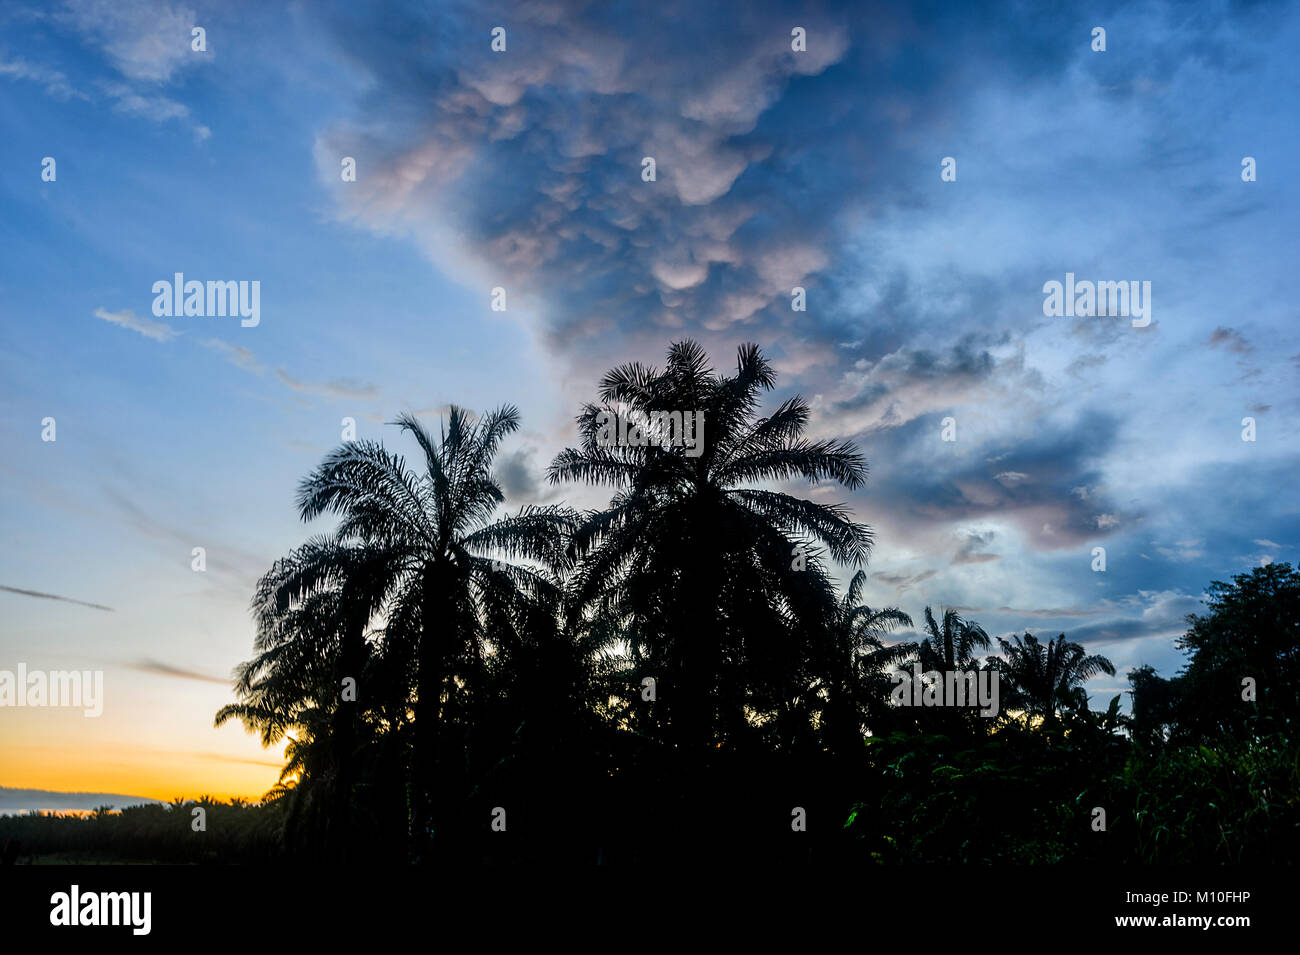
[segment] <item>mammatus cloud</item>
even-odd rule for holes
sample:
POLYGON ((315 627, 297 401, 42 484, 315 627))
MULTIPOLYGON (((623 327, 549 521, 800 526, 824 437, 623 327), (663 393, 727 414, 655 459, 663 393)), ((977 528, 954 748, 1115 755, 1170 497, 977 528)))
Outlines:
POLYGON ((155 341, 166 342, 174 339, 181 334, 167 323, 158 322, 146 316, 136 316, 132 310, 127 309, 114 313, 101 307, 95 309, 94 316, 103 320, 127 328, 155 341))
MULTIPOLYGON (((951 536, 972 523, 997 522, 1000 551, 1067 551, 1132 531, 1142 508, 1109 489, 1109 457, 1133 419, 1117 413, 1115 388, 1098 382, 1129 367, 1121 355, 1135 345, 1118 324, 1073 324, 1037 354, 1025 342, 1043 323, 1041 285, 1056 272, 1055 254, 1089 248, 1093 235, 1081 234, 1046 253, 1025 240, 1042 207, 999 201, 952 218, 993 181, 939 183, 939 158, 975 133, 968 123, 989 102, 1072 103, 1088 116, 1162 120, 1146 66, 1092 54, 1068 11, 1047 11, 1030 26, 993 6, 979 7, 979 28, 922 10, 846 9, 819 14, 759 0, 742 17, 669 3, 639 15, 634 33, 616 9, 592 5, 493 5, 433 22, 416 7, 378 18, 358 10, 325 18, 340 57, 366 81, 346 117, 321 130, 314 144, 318 174, 342 219, 381 235, 404 235, 416 242, 440 270, 486 292, 499 284, 541 320, 544 343, 573 379, 631 358, 654 362, 668 337, 696 336, 723 366, 740 340, 759 341, 783 376, 781 385, 813 400, 813 436, 854 438, 872 462, 872 480, 851 502, 857 514, 882 527, 881 556, 895 542, 934 541, 954 574, 1008 572, 992 548, 970 540, 953 551, 951 536), (911 43, 944 49, 946 55, 923 70, 901 73, 899 52, 911 43), (508 50, 496 55, 477 24, 494 16, 507 26, 508 50), (807 29, 807 53, 790 51, 795 22, 807 29), (960 438, 942 445, 939 422, 952 415, 960 438), (357 161, 356 182, 339 178, 344 156, 357 161), (795 285, 807 291, 807 312, 791 308, 795 285), (656 180, 642 179, 647 156, 655 160, 656 180), (691 43, 681 41, 681 18, 692 21, 691 43)), ((1021 192, 1034 179, 1044 200, 1077 157, 1085 181, 1096 157, 1079 157, 1067 130, 1059 149, 998 156, 999 168, 981 170, 1021 192)), ((1161 68, 1176 74, 1180 55, 1207 42, 1160 15, 1161 68)), ((1018 124, 1019 143, 1057 142, 1058 108, 1028 110, 1018 124)), ((529 486, 510 460, 502 475, 519 492, 529 486)), ((880 581, 905 589, 933 570, 880 581)), ((1139 144, 1125 162, 1155 162, 1139 144)))
MULTIPOLYGON (((325 129, 315 144, 321 179, 338 186, 340 157, 354 156, 362 173, 337 194, 341 216, 377 231, 412 235, 442 265, 542 304, 557 352, 570 333, 595 332, 661 341, 665 328, 726 329, 751 317, 830 262, 821 208, 834 208, 821 181, 803 182, 800 190, 818 209, 785 200, 761 186, 804 151, 796 139, 777 145, 759 122, 794 87, 821 75, 849 51, 847 26, 802 10, 800 22, 812 38, 805 53, 791 51, 789 13, 758 3, 741 18, 692 8, 693 33, 707 38, 724 29, 727 41, 707 55, 682 41, 673 9, 640 13, 634 39, 614 10, 513 5, 490 12, 512 26, 511 54, 495 56, 471 34, 462 35, 454 14, 436 25, 415 12, 397 13, 402 39, 367 18, 335 17, 334 29, 341 48, 374 79, 373 89, 354 120, 325 129), (655 181, 642 179, 647 157, 655 161, 655 181), (430 58, 456 65, 448 71, 429 70, 430 58)), ((490 14, 476 10, 466 25, 490 14)))
POLYGON ((111 612, 114 608, 94 603, 58 595, 0 585, 0 591, 38 598, 70 603, 111 612))

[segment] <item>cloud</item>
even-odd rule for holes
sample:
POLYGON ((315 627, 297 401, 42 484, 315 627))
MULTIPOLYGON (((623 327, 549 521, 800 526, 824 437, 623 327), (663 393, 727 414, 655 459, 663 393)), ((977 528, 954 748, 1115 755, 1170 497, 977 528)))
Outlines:
POLYGON ((1079 378, 1090 370, 1104 367, 1108 360, 1104 354, 1098 353, 1085 353, 1074 358, 1066 368, 1066 373, 1072 377, 1079 378))
MULTIPOLYGON (((1040 422, 1031 431, 989 436, 981 442, 959 426, 957 442, 942 442, 936 414, 916 419, 904 426, 873 431, 861 438, 869 462, 873 462, 873 479, 860 495, 864 512, 873 516, 873 522, 890 527, 894 538, 917 541, 961 523, 1001 521, 1018 527, 1024 544, 1034 550, 1063 550, 1099 540, 1119 526, 1121 517, 1132 511, 1111 500, 1104 490, 1100 461, 1114 441, 1119 422, 1115 416, 1088 411, 1071 420, 1040 422)), ((973 549, 958 556, 981 553, 973 549)))
MULTIPOLYGON (((324 22, 342 57, 365 79, 338 121, 319 132, 313 148, 320 184, 333 195, 337 218, 374 233, 411 239, 442 272, 484 289, 503 284, 540 324, 540 342, 561 362, 590 374, 630 358, 656 360, 666 337, 690 335, 728 362, 739 339, 759 342, 782 374, 781 387, 810 395, 814 437, 854 438, 873 464, 872 481, 851 503, 877 525, 889 525, 881 545, 927 539, 948 552, 956 524, 995 519, 1010 555, 1017 529, 1031 550, 1065 550, 1130 530, 1144 517, 1140 503, 1113 500, 1114 450, 1136 427, 1114 402, 1146 400, 1148 382, 1132 383, 1133 350, 1155 347, 1155 333, 1137 341, 1127 322, 1044 323, 1041 316, 1043 274, 1107 275, 1125 260, 1092 261, 1149 233, 1128 211, 1144 185, 1118 196, 1113 186, 1127 171, 1168 168, 1170 139, 1196 127, 1199 113, 1172 120, 1140 61, 1098 58, 1077 41, 1069 11, 1052 9, 1031 21, 989 5, 968 21, 925 8, 805 10, 809 56, 789 53, 789 5, 755 0, 741 17, 690 7, 692 43, 681 42, 678 3, 638 14, 634 40, 618 7, 561 3, 504 7, 452 3, 436 23, 413 8, 326 14, 324 22), (940 184, 935 143, 979 141, 989 122, 1012 116, 1002 148, 982 150, 974 187, 940 184), (1078 128, 1104 133, 1119 117, 1154 134, 1128 144, 1100 171, 1078 128), (1078 228, 1042 231, 1044 210, 1056 207, 1062 175, 1082 184, 1078 228), (509 26, 509 53, 493 55, 475 24, 500 13, 509 26), (354 183, 339 182, 339 156, 356 156, 366 172, 354 183), (925 67, 905 68, 899 50, 941 50, 925 67), (958 442, 939 443, 939 422, 950 414, 958 420, 958 442), (790 308, 795 285, 807 292, 807 312, 790 308), (640 178, 645 156, 655 158, 657 181, 640 178)), ((1266 35, 1268 18, 1236 7, 1213 18, 1231 28, 1221 37, 1190 29, 1163 8, 1128 21, 1173 81, 1236 88, 1250 76, 1230 53, 1238 39, 1266 35)), ((994 563, 989 550, 958 550, 955 565, 994 563)), ((1161 210, 1171 224, 1185 213, 1161 210)))
POLYGON ((191 50, 191 29, 197 24, 194 10, 155 0, 135 0, 131 2, 116 0, 67 0, 59 18, 99 45, 115 67, 128 79, 164 84, 184 65, 194 63, 202 57, 191 50))
POLYGON ((200 534, 193 530, 172 525, 148 512, 145 507, 157 509, 163 500, 171 500, 155 482, 146 498, 146 506, 141 506, 131 497, 109 486, 103 487, 103 493, 116 508, 121 519, 145 537, 160 542, 173 551, 183 566, 187 566, 194 546, 201 545, 206 547, 207 576, 233 592, 246 592, 271 562, 266 557, 240 550, 236 547, 213 541, 211 532, 200 534))
POLYGON ((39 65, 30 63, 21 57, 10 60, 0 58, 0 76, 8 76, 13 78, 29 80, 41 84, 47 94, 58 100, 65 101, 74 98, 84 100, 91 99, 88 95, 73 87, 67 78, 62 72, 39 65))
POLYGON ((1169 559, 1184 562, 1202 559, 1205 555, 1203 539, 1175 541, 1172 547, 1159 546, 1156 548, 1157 552, 1169 559))
POLYGON ((204 346, 217 352, 233 364, 242 369, 257 374, 262 374, 265 368, 252 351, 242 346, 230 344, 217 339, 208 339, 201 342, 204 346))
POLYGON ((891 352, 876 360, 860 359, 842 377, 833 390, 843 396, 825 402, 822 428, 848 433, 900 427, 924 415, 948 411, 978 402, 995 401, 1007 395, 1040 387, 1037 374, 1026 368, 1023 353, 1015 353, 999 357, 989 348, 981 348, 971 336, 942 351, 904 347, 891 352))
POLYGON ((228 685, 232 682, 226 678, 216 677, 178 667, 151 659, 142 660, 126 664, 127 668, 146 673, 183 679, 228 685))
POLYGON ((124 115, 140 117, 156 122, 162 122, 173 119, 183 119, 190 115, 189 107, 165 96, 139 94, 123 83, 111 83, 104 86, 105 91, 113 101, 113 110, 124 115))
POLYGON ((1254 349, 1241 333, 1231 327, 1219 326, 1214 329, 1209 338, 1208 343, 1211 347, 1223 347, 1229 351, 1239 354, 1248 354, 1254 349))
POLYGON ((966 564, 979 563, 1000 560, 1000 555, 980 550, 991 542, 995 536, 993 531, 983 533, 975 532, 968 532, 952 558, 952 564, 966 564))
POLYGON ((1175 591, 1140 591, 1126 601, 1130 606, 1142 608, 1138 616, 1120 617, 1088 624, 1067 632, 1067 639, 1084 645, 1100 641, 1125 641, 1155 637, 1172 637, 1186 631, 1186 615, 1202 612, 1205 608, 1199 597, 1175 591))
MULTIPOLYGON (((50 12, 23 11, 23 15, 12 19, 71 32, 86 46, 102 53, 110 72, 106 75, 85 77, 83 84, 94 93, 75 87, 62 70, 23 58, 0 58, 0 75, 40 83, 50 97, 63 101, 77 99, 94 103, 105 99, 115 113, 159 123, 175 121, 187 123, 197 143, 210 137, 210 128, 194 120, 189 107, 161 90, 175 79, 182 69, 213 60, 212 48, 204 52, 193 51, 191 30, 198 24, 193 10, 157 0, 67 0, 50 12)), ((77 56, 78 73, 105 72, 97 56, 77 56)), ((24 38, 35 49, 51 46, 47 35, 24 38)))
POLYGON ((0 585, 0 590, 16 594, 38 598, 65 602, 112 612, 114 608, 98 604, 58 595, 0 585))
POLYGON ((323 397, 344 398, 376 398, 378 394, 375 386, 349 378, 336 379, 323 383, 305 382, 292 376, 282 368, 277 368, 275 374, 280 381, 291 389, 306 394, 323 397))
POLYGON ((901 595, 916 586, 935 577, 938 571, 931 569, 912 574, 902 573, 887 573, 879 572, 872 574, 872 579, 894 587, 896 593, 901 595))
POLYGON ((813 37, 805 54, 791 52, 789 11, 765 2, 747 8, 744 18, 692 7, 692 36, 714 42, 708 51, 682 42, 674 9, 638 14, 635 39, 629 37, 627 20, 614 8, 521 6, 482 11, 455 4, 437 25, 416 11, 399 7, 380 20, 363 15, 327 17, 341 50, 370 77, 370 89, 355 105, 354 117, 324 130, 316 141, 316 160, 323 182, 333 185, 340 155, 365 156, 366 176, 337 192, 339 217, 380 233, 410 235, 440 264, 457 270, 466 281, 499 284, 498 275, 509 275, 510 290, 541 305, 552 348, 566 353, 576 331, 603 329, 611 347, 624 335, 649 341, 667 327, 725 329, 748 320, 832 263, 821 213, 844 203, 835 183, 811 179, 800 185, 801 201, 783 201, 765 185, 807 151, 802 135, 775 145, 762 122, 797 86, 815 81, 849 54, 849 29, 836 17, 803 10, 800 21, 813 37), (467 28, 489 14, 510 22, 510 55, 494 56, 467 28), (656 162, 656 181, 641 180, 644 157, 656 162), (457 64, 451 70, 429 70, 430 60, 457 64))
POLYGON ((989 608, 974 606, 956 606, 952 608, 965 615, 972 615, 986 613, 996 613, 1035 618, 1052 619, 1090 616, 1106 612, 1102 610, 1073 608, 1042 608, 1028 609, 1003 606, 995 608, 989 608))
MULTIPOLYGON (((275 378, 282 384, 297 393, 319 397, 353 399, 373 399, 379 396, 379 390, 373 385, 350 378, 341 378, 323 382, 304 381, 292 375, 285 369, 281 367, 275 369, 275 378)), ((203 346, 216 352, 237 367, 256 375, 263 375, 267 369, 254 352, 244 346, 232 344, 216 339, 207 339, 200 342, 203 346)), ((387 421, 387 416, 375 413, 367 415, 372 421, 387 421)))
POLYGON ((534 448, 525 448, 502 454, 496 460, 495 475, 508 499, 519 499, 531 501, 539 497, 541 490, 541 485, 538 479, 539 470, 533 463, 534 448))
POLYGON ((136 316, 132 310, 128 309, 113 313, 101 307, 94 310, 95 317, 132 330, 156 341, 165 342, 172 340, 181 334, 169 325, 144 316, 136 316))

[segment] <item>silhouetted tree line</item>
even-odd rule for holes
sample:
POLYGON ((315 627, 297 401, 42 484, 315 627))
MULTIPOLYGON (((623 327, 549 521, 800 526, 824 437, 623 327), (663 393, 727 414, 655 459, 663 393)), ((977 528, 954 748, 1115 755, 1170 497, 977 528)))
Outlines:
MULTIPOLYGON (((741 347, 733 376, 715 374, 696 342, 673 344, 663 370, 630 363, 610 371, 577 419, 580 442, 551 463, 548 480, 608 486, 613 496, 602 510, 533 505, 501 517, 504 496, 491 470, 500 442, 520 424, 512 406, 476 418, 454 406, 436 436, 408 415, 395 422, 420 445, 418 468, 374 441, 352 441, 334 450, 299 486, 297 506, 304 521, 333 514, 338 525, 278 560, 257 586, 255 656, 236 671, 239 702, 222 708, 216 724, 238 718, 268 745, 288 739, 286 770, 261 807, 235 811, 237 838, 212 819, 205 834, 149 826, 148 854, 162 858, 168 838, 222 844, 219 854, 340 861, 751 862, 1290 861, 1298 847, 1296 714, 1300 576, 1287 564, 1264 566, 1213 587, 1208 615, 1189 618, 1186 668, 1168 681, 1146 667, 1130 673, 1133 715, 1090 711, 1082 684, 1114 667, 1063 636, 1041 643, 1032 633, 997 642, 955 611, 925 612, 919 643, 890 643, 890 632, 913 623, 903 611, 861 604, 872 534, 844 508, 772 489, 792 480, 859 488, 867 465, 849 442, 805 438, 811 409, 797 396, 760 418, 759 403, 776 376, 755 345, 741 347), (896 706, 892 673, 915 662, 925 671, 997 670, 1001 712, 984 718, 974 708, 896 706), (704 413, 701 446, 690 449, 656 426, 681 411, 704 413), (832 560, 857 571, 840 595, 828 574, 832 560), (1243 678, 1255 680, 1255 699, 1243 700, 1243 678)), ((156 823, 182 815, 159 810, 119 818, 156 823)), ((38 819, 25 838, 58 839, 38 819)), ((85 834, 108 820, 68 822, 85 834)))
POLYGON ((270 862, 284 857, 283 806, 273 800, 254 805, 238 799, 222 802, 205 796, 197 800, 175 799, 170 803, 130 806, 115 812, 107 804, 90 813, 35 812, 0 817, 0 843, 5 846, 4 864, 126 862, 180 864, 223 864, 270 862), (203 810, 203 831, 196 831, 196 808, 203 810))

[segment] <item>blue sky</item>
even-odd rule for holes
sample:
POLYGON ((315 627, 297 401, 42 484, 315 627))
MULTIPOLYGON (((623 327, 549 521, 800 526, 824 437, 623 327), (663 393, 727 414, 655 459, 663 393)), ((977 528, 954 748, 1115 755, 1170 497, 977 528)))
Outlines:
POLYGON ((919 615, 925 604, 958 606, 992 632, 1063 633, 1114 660, 1121 675, 1093 682, 1094 704, 1142 662, 1172 674, 1182 659, 1172 644, 1209 581, 1297 555, 1298 284, 1295 254, 1299 10, 1287 4, 469 4, 72 3, 6 7, 0 17, 0 235, 0 436, 10 451, 0 463, 0 585, 108 605, 112 612, 1 591, 0 665, 103 667, 108 701, 99 723, 28 712, 0 750, 0 785, 91 790, 129 784, 168 797, 164 782, 256 795, 274 780, 276 759, 235 727, 210 728, 230 670, 252 647, 246 604, 256 576, 306 535, 291 506, 295 484, 340 437, 340 419, 354 416, 360 435, 400 442, 383 423, 400 411, 520 404, 525 424, 500 461, 512 505, 561 499, 594 507, 601 495, 543 484, 544 466, 573 436, 573 416, 606 368, 628 360, 660 361, 669 340, 693 335, 727 368, 740 342, 758 341, 782 373, 773 402, 797 390, 815 403, 814 432, 858 441, 872 468, 864 490, 812 489, 825 500, 847 500, 878 535, 868 599, 919 615), (262 319, 154 317, 152 284, 178 271, 195 280, 259 280, 262 319), (1069 272, 1082 279, 1151 281, 1152 319, 1044 317, 1042 285, 1069 272), (208 550, 207 573, 190 570, 193 546, 208 550), (490 50, 492 27, 507 27, 507 51, 490 50), (791 311, 793 286, 807 288, 808 311, 791 311), (489 309, 494 286, 507 289, 508 311, 489 309), (57 419, 57 442, 41 442, 43 417, 57 419), (656 157, 657 181, 641 181, 642 157, 656 157), (1106 573, 1091 571, 1094 546, 1107 548, 1106 573), (790 51, 792 28, 807 30, 807 51, 790 51), (942 158, 956 158, 957 181, 940 180, 942 158), (343 156, 356 158, 357 181, 341 181, 343 156), (957 441, 939 440, 944 417, 956 418, 957 441), (1244 156, 1257 160, 1257 182, 1241 181, 1244 156), (191 27, 205 29, 207 52, 191 50, 191 27), (1093 27, 1106 28, 1107 51, 1091 50, 1093 27), (1240 440, 1245 416, 1256 418, 1257 441, 1240 440), (41 181, 44 156, 56 158, 57 180, 41 181))

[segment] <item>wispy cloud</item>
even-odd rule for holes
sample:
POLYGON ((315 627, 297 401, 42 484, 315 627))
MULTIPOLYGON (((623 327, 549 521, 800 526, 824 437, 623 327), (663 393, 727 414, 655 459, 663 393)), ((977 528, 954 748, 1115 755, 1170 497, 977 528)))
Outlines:
POLYGON ((84 601, 69 597, 7 586, 0 585, 0 591, 38 598, 70 603, 111 612, 114 608, 91 602, 84 601))
POLYGON ((87 94, 73 87, 63 72, 37 64, 33 64, 21 57, 11 59, 0 58, 0 76, 6 76, 17 79, 27 80, 41 84, 47 94, 58 100, 80 99, 90 100, 87 94))
POLYGON ((100 319, 127 328, 156 341, 165 342, 175 339, 181 334, 171 326, 144 316, 138 316, 129 308, 115 313, 101 307, 95 309, 94 316, 100 319))
POLYGON ((201 342, 204 346, 217 352, 239 368, 257 374, 263 373, 265 367, 251 350, 239 345, 233 345, 217 339, 208 339, 201 342))
POLYGON ((980 563, 999 560, 1001 555, 983 550, 996 536, 993 531, 983 533, 977 532, 969 532, 958 548, 952 559, 953 564, 963 564, 980 563))
POLYGON ((201 57, 191 50, 191 29, 198 25, 194 9, 155 0, 124 2, 117 0, 67 0, 57 18, 100 46, 116 69, 129 79, 154 83, 166 83, 181 67, 200 61, 201 57))
POLYGON ((282 368, 276 368, 276 376, 280 381, 295 391, 321 397, 348 398, 372 398, 378 395, 377 389, 373 385, 347 378, 343 378, 321 383, 303 381, 292 376, 282 368))
POLYGON ((1079 617, 1096 615, 1106 611, 1101 610, 1074 608, 1038 608, 1030 609, 1002 606, 994 608, 975 606, 955 606, 952 608, 962 613, 968 615, 987 613, 996 613, 1035 618, 1050 619, 1079 617))
POLYGON ((1221 346, 1232 352, 1239 354, 1246 354, 1252 351, 1253 347, 1240 332, 1233 328, 1225 326, 1219 326, 1214 329, 1209 338, 1208 344, 1215 348, 1221 346))
POLYGON ((152 659, 144 659, 139 661, 126 664, 127 668, 146 673, 177 678, 228 685, 232 682, 226 678, 217 677, 178 667, 152 659))
MULTIPOLYGON (((0 75, 40 83, 51 97, 60 100, 107 101, 114 112, 158 123, 178 121, 188 124, 197 142, 211 135, 210 128, 194 120, 189 106, 160 91, 185 69, 213 61, 214 48, 196 52, 192 47, 192 29, 200 24, 193 9, 157 0, 67 0, 60 6, 48 12, 30 15, 24 19, 73 34, 81 45, 100 51, 108 62, 109 74, 84 79, 85 90, 74 86, 62 70, 21 57, 0 59, 0 75)), ((103 70, 96 57, 82 57, 78 65, 80 72, 103 70)))

